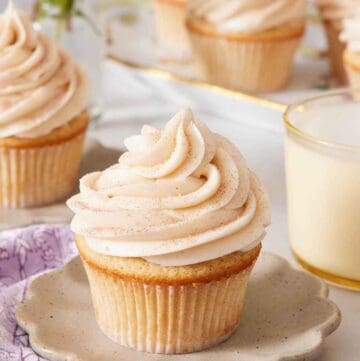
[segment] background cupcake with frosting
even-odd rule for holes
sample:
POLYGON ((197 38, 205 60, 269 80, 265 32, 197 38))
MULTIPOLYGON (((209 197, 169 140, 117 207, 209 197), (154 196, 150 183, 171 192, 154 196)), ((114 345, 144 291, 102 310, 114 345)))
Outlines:
POLYGON ((173 354, 198 351, 220 343, 233 333, 240 321, 246 288, 250 273, 259 254, 266 227, 270 221, 270 202, 262 184, 248 167, 240 152, 225 138, 212 132, 188 109, 174 116, 162 130, 145 125, 140 134, 124 141, 128 151, 121 156, 117 164, 101 172, 90 173, 80 180, 80 193, 69 200, 68 204, 75 214, 71 226, 76 235, 76 242, 88 276, 97 322, 104 333, 114 341, 124 346, 147 352, 173 354))
POLYGON ((356 8, 359 4, 359 0, 316 0, 316 5, 319 10, 325 28, 328 41, 328 54, 333 74, 340 84, 347 84, 347 76, 343 62, 343 54, 346 45, 340 37, 340 35, 343 29, 343 21, 353 16, 355 12, 356 8))
POLYGON ((83 142, 88 123, 87 108, 90 86, 86 73, 72 60, 68 53, 44 35, 34 30, 28 17, 10 2, 8 9, 0 16, 0 207, 7 208, 29 207, 43 205, 65 198, 74 189, 83 146, 83 142))
POLYGON ((189 4, 187 27, 190 35, 197 72, 201 78, 212 83, 238 90, 253 92, 269 92, 283 88, 289 83, 291 76, 294 56, 305 28, 305 18, 306 0, 272 0, 192 0, 189 4))
POLYGON ((344 22, 344 28, 342 32, 340 37, 343 42, 346 43, 346 48, 343 54, 343 61, 351 87, 358 88, 360 87, 360 3, 359 3, 355 12, 354 16, 344 22))

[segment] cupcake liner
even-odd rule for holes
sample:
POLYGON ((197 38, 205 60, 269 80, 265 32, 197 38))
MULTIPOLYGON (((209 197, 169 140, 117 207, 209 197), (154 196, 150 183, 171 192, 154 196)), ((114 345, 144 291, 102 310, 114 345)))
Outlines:
POLYGON ((283 39, 253 40, 229 39, 225 37, 214 37, 199 33, 190 29, 190 37, 193 48, 193 55, 197 74, 204 80, 222 86, 236 90, 252 92, 268 92, 277 90, 283 88, 289 83, 292 72, 293 59, 297 48, 299 44, 301 36, 283 39))
POLYGON ((175 354, 199 351, 208 348, 225 340, 234 332, 240 320, 243 307, 245 291, 254 262, 239 273, 225 278, 204 283, 178 285, 156 284, 145 284, 138 281, 124 280, 108 273, 103 269, 97 268, 83 260, 90 284, 93 303, 98 324, 105 335, 122 346, 130 347, 140 351, 155 353, 175 354))
POLYGON ((346 46, 344 42, 340 41, 339 37, 341 32, 341 26, 334 23, 328 22, 324 22, 324 26, 325 28, 328 41, 328 54, 331 67, 334 78, 335 77, 339 84, 344 85, 348 83, 347 73, 346 72, 343 61, 343 53, 346 46))
POLYGON ((80 162, 85 134, 85 129, 82 133, 77 135, 70 139, 53 145, 21 148, 22 147, 0 147, 0 208, 23 208, 43 205, 63 199, 71 193, 74 188, 80 162))
POLYGON ((159 45, 159 54, 161 58, 171 58, 183 61, 189 60, 191 56, 191 48, 185 23, 186 5, 186 1, 176 0, 153 0, 156 23, 156 32, 159 45))

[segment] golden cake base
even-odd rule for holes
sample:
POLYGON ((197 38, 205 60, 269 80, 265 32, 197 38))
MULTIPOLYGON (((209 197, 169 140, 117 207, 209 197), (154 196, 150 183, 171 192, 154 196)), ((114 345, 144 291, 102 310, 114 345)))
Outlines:
POLYGON ((292 250, 292 253, 297 262, 306 270, 311 273, 323 279, 328 283, 338 287, 349 289, 355 291, 360 291, 360 280, 349 279, 344 277, 333 274, 327 272, 317 268, 311 265, 305 261, 292 250))

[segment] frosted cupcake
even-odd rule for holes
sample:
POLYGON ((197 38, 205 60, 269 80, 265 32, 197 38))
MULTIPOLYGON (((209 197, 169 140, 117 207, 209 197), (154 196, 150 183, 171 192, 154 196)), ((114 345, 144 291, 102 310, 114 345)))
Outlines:
POLYGON ((347 77, 343 62, 343 53, 345 49, 345 43, 340 38, 340 34, 343 29, 343 21, 348 18, 354 16, 355 9, 359 2, 358 0, 316 0, 316 4, 319 10, 325 28, 328 41, 328 46, 329 58, 333 74, 340 84, 347 84, 347 77))
POLYGON ((69 200, 68 205, 75 213, 71 226, 76 235, 76 242, 88 276, 97 322, 104 333, 115 342, 141 351, 172 354, 198 351, 213 346, 226 339, 233 333, 240 321, 248 278, 260 251, 260 244, 270 220, 270 205, 266 192, 258 179, 248 168, 240 152, 225 138, 212 132, 188 110, 175 114, 162 131, 145 125, 140 134, 124 141, 128 151, 121 156, 118 163, 104 171, 88 174, 80 180, 80 193, 69 200))
POLYGON ((351 86, 355 88, 360 88, 360 2, 353 18, 349 19, 344 22, 344 29, 341 35, 341 40, 347 44, 345 50, 343 54, 343 59, 348 78, 351 86))
POLYGON ((10 3, 6 11, 0 18, 0 208, 12 208, 37 206, 53 202, 67 197, 75 185, 88 119, 86 111, 89 94, 89 84, 86 76, 65 51, 52 42, 45 36, 34 31, 27 16, 10 3))
POLYGON ((188 61, 191 56, 191 47, 185 25, 185 19, 187 3, 187 0, 153 0, 153 4, 155 16, 156 34, 160 52, 159 53, 161 58, 172 60, 188 61))
POLYGON ((306 0, 275 0, 271 1, 265 0, 191 0, 189 8, 187 22, 197 73, 203 79, 212 83, 237 90, 252 92, 268 92, 280 89, 287 85, 291 77, 294 55, 304 32, 306 0))

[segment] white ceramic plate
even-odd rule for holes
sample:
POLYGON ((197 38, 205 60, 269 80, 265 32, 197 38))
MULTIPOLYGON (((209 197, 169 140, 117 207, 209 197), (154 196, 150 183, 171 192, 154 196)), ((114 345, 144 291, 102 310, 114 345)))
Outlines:
POLYGON ((76 258, 63 268, 41 276, 31 283, 26 301, 18 307, 16 317, 20 326, 29 333, 31 345, 37 353, 51 361, 216 361, 262 361, 311 360, 318 356, 325 338, 338 327, 341 319, 339 310, 335 304, 327 299, 328 291, 327 286, 320 280, 310 275, 295 269, 285 260, 278 256, 264 252, 259 258, 249 283, 243 317, 237 331, 229 340, 214 348, 201 352, 183 355, 163 355, 142 353, 118 346, 103 335, 97 326, 91 304, 88 282, 80 260, 76 258))

